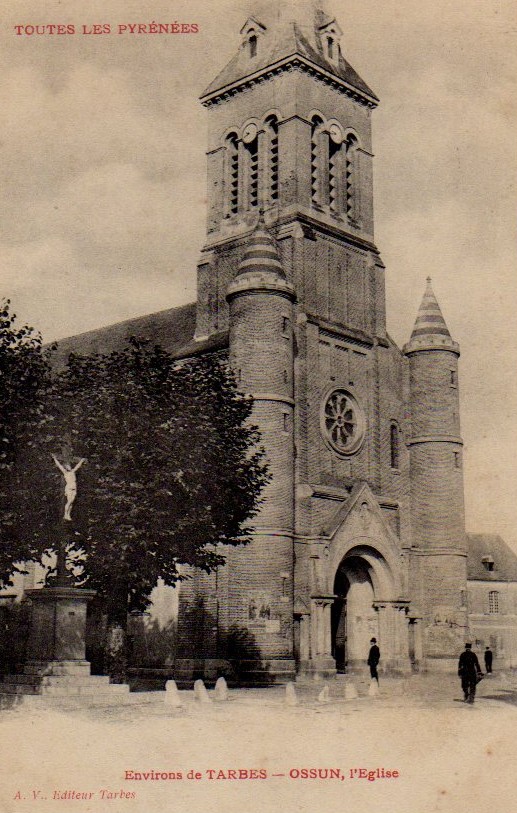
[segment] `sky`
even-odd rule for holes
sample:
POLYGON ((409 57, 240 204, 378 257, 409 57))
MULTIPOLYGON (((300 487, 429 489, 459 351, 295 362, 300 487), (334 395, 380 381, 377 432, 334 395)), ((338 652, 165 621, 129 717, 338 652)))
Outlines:
MULTIPOLYGON (((244 0, 194 0, 172 4, 154 0, 92 0, 86 5, 76 0, 13 0, 0 11, 0 297, 8 296, 20 320, 36 327, 47 341, 195 300, 195 267, 205 235, 206 181, 206 120, 198 96, 237 50, 241 25, 258 4, 244 0), (117 34, 119 24, 198 23, 199 33, 182 35, 117 34), (74 24, 75 35, 26 34, 25 25, 74 24), (95 24, 111 26, 110 34, 82 34, 95 24)), ((411 0, 327 0, 343 31, 342 48, 347 59, 382 100, 374 115, 376 241, 386 265, 388 329, 399 346, 408 340, 429 275, 450 331, 461 347, 460 374, 467 530, 501 533, 517 552, 517 347, 516 120, 517 6, 513 0, 436 0, 432 4, 411 0)))

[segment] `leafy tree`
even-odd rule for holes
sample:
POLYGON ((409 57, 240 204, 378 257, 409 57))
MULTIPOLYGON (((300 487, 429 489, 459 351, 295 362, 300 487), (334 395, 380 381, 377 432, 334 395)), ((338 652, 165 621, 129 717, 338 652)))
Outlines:
POLYGON ((21 532, 13 506, 13 473, 16 468, 20 448, 26 444, 26 428, 38 426, 44 413, 44 404, 51 378, 50 358, 51 348, 44 349, 40 334, 28 325, 18 327, 16 314, 12 313, 9 300, 3 300, 0 304, 0 528, 0 582, 7 584, 16 564, 32 558, 36 553, 31 543, 30 537, 21 532))
POLYGON ((144 609, 158 577, 171 586, 181 577, 181 565, 190 564, 209 571, 225 562, 220 545, 241 545, 250 539, 246 522, 256 513, 260 492, 268 478, 257 430, 249 424, 252 400, 238 392, 231 371, 214 356, 178 362, 162 349, 134 339, 121 351, 91 356, 70 355, 67 367, 48 381, 46 359, 42 354, 42 375, 36 380, 37 407, 15 411, 17 449, 0 472, 0 487, 4 503, 0 518, 0 538, 4 552, 2 577, 7 576, 7 563, 26 553, 39 560, 63 539, 78 564, 79 584, 96 589, 105 602, 110 618, 124 626, 128 611, 144 609), (77 473, 78 489, 70 523, 63 521, 63 476, 53 462, 52 455, 73 466, 82 457, 86 461, 77 473))

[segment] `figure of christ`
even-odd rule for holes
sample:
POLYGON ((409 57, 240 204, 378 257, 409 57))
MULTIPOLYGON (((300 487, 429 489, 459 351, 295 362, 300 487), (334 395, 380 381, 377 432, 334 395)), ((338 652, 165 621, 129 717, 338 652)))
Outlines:
POLYGON ((56 465, 63 475, 65 482, 65 499, 64 520, 71 521, 71 509, 77 493, 77 484, 76 473, 81 466, 85 462, 85 458, 81 458, 74 468, 68 463, 61 464, 55 455, 51 454, 56 465))

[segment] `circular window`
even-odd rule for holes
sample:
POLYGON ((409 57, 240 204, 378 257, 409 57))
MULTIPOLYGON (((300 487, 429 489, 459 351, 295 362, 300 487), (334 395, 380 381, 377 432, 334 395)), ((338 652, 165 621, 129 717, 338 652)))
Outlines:
POLYGON ((321 412, 321 431, 326 442, 333 450, 342 455, 349 455, 359 451, 365 437, 366 421, 363 412, 354 396, 348 390, 339 388, 331 391, 323 401, 321 412))

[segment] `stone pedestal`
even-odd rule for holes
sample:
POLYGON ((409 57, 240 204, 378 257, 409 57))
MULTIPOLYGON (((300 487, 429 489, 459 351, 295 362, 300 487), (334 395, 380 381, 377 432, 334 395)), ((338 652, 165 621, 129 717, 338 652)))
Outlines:
POLYGON ((87 604, 95 595, 95 591, 65 586, 53 587, 26 591, 33 604, 27 649, 27 660, 22 674, 7 676, 0 684, 0 706, 5 707, 23 702, 53 704, 58 706, 79 703, 92 705, 124 702, 130 692, 127 685, 111 685, 107 676, 91 676, 89 663, 85 658, 85 637, 87 604))
POLYGON ((32 603, 32 616, 27 648, 28 662, 81 661, 85 661, 85 637, 87 604, 96 595, 95 591, 65 586, 28 590, 26 594, 32 603))

